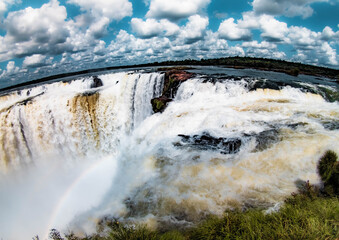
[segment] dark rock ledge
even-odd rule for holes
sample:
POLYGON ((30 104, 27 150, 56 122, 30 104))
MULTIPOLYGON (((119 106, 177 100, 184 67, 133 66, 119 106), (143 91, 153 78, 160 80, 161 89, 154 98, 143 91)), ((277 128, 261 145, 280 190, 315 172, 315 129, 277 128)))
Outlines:
POLYGON ((161 96, 157 98, 153 98, 151 101, 152 106, 154 113, 161 112, 163 112, 167 106, 169 102, 171 102, 175 96, 179 87, 181 83, 193 77, 195 75, 192 73, 190 73, 186 71, 178 69, 172 69, 174 70, 167 71, 165 74, 164 86, 163 91, 161 96))
POLYGON ((239 151, 242 144, 242 142, 240 138, 233 138, 215 137, 211 135, 207 132, 204 132, 200 135, 192 135, 194 136, 180 134, 178 135, 181 139, 181 141, 174 144, 177 147, 190 147, 195 149, 204 150, 209 150, 220 151, 221 154, 235 154, 239 151))

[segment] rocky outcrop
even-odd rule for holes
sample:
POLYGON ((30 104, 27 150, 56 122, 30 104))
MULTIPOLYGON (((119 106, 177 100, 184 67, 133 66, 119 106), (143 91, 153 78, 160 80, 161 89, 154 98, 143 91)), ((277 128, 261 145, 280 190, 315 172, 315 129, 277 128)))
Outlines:
POLYGON ((155 113, 159 112, 163 112, 169 102, 173 100, 169 98, 166 97, 166 96, 162 96, 158 98, 153 98, 151 101, 152 106, 153 110, 155 113))
POLYGON ((90 87, 91 88, 97 88, 103 86, 102 80, 96 76, 93 76, 93 82, 90 87))
POLYGON ((244 136, 251 137, 255 137, 256 139, 256 146, 255 151, 263 151, 268 148, 272 146, 272 145, 280 140, 279 133, 280 132, 276 129, 272 129, 264 131, 263 131, 257 134, 251 135, 253 136, 245 134, 244 136))
POLYGON ((177 136, 181 137, 181 141, 175 144, 178 147, 188 147, 197 149, 202 150, 207 150, 220 151, 221 154, 234 154, 238 152, 239 152, 242 142, 240 138, 232 138, 214 137, 212 136, 208 133, 205 132, 200 135, 192 135, 194 136, 178 134, 180 135, 177 136))
POLYGON ((177 69, 172 69, 174 70, 167 71, 165 74, 164 86, 163 91, 161 96, 157 98, 155 98, 151 100, 152 106, 154 113, 160 112, 164 111, 168 103, 172 101, 173 97, 174 98, 181 83, 191 78, 194 74, 186 71, 177 69))
POLYGON ((187 147, 202 150, 207 150, 218 151, 222 154, 236 154, 240 149, 243 143, 255 138, 256 142, 255 152, 264 150, 272 146, 273 143, 278 142, 280 138, 278 130, 274 129, 270 129, 256 134, 244 134, 240 137, 216 137, 209 134, 209 132, 204 132, 198 135, 187 135, 179 134, 178 136, 181 138, 180 141, 173 144, 178 147, 187 147))

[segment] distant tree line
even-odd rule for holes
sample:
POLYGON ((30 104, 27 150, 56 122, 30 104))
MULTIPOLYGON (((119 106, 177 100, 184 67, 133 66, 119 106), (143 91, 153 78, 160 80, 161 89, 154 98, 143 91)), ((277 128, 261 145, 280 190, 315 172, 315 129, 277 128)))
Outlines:
POLYGON ((132 68, 137 68, 155 66, 166 66, 193 65, 207 66, 209 65, 216 66, 220 66, 236 68, 252 68, 261 70, 283 72, 295 76, 302 74, 331 78, 339 82, 339 70, 311 65, 301 64, 303 63, 290 62, 283 60, 268 59, 264 58, 242 57, 228 57, 226 58, 203 59, 199 60, 190 59, 175 61, 167 61, 125 66, 116 66, 101 68, 84 70, 75 72, 58 74, 27 82, 26 82, 0 89, 0 92, 24 87, 28 85, 31 85, 62 78, 85 74, 89 74, 109 70, 132 68))
POLYGON ((319 76, 335 79, 339 82, 339 70, 329 68, 310 65, 294 62, 290 62, 283 60, 268 59, 264 58, 242 57, 228 57, 226 58, 205 59, 197 60, 190 59, 179 61, 167 61, 159 63, 158 62, 147 64, 148 65, 199 65, 205 66, 208 65, 221 66, 237 68, 252 68, 262 70, 283 72, 292 75, 296 76, 300 74, 319 76))

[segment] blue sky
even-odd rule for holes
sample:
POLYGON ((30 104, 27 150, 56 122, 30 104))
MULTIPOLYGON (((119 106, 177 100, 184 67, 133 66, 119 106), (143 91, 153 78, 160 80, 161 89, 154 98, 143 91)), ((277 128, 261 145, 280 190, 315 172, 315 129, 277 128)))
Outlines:
POLYGON ((31 80, 49 75, 97 67, 126 65, 168 60, 211 58, 234 56, 248 56, 281 59, 334 68, 339 68, 339 0, 238 0, 234 1, 220 0, 0 0, 0 81, 13 84, 25 80, 31 80))

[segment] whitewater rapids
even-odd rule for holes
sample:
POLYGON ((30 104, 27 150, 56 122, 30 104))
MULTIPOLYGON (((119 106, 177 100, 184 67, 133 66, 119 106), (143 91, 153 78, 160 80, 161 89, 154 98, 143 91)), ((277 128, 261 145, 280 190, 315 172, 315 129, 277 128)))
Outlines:
POLYGON ((297 190, 296 183, 300 180, 318 184, 320 180, 316 171, 317 161, 326 150, 339 151, 339 107, 337 101, 330 102, 317 90, 324 89, 338 94, 338 87, 301 82, 298 87, 288 84, 272 89, 263 84, 270 80, 246 77, 236 78, 210 77, 200 74, 181 84, 174 99, 162 113, 153 113, 150 100, 161 95, 164 84, 164 74, 159 72, 119 72, 99 75, 103 86, 93 86, 94 77, 88 76, 68 82, 56 82, 9 93, 0 97, 0 239, 29 239, 38 234, 44 237, 52 227, 63 231, 70 230, 80 234, 93 232, 98 221, 107 215, 127 222, 131 221, 145 223, 151 227, 190 226, 210 214, 220 215, 227 209, 253 206, 272 207, 297 190), (227 152, 219 142, 224 141, 237 141, 237 148, 227 152), (199 144, 202 139, 211 139, 203 144, 199 144))

